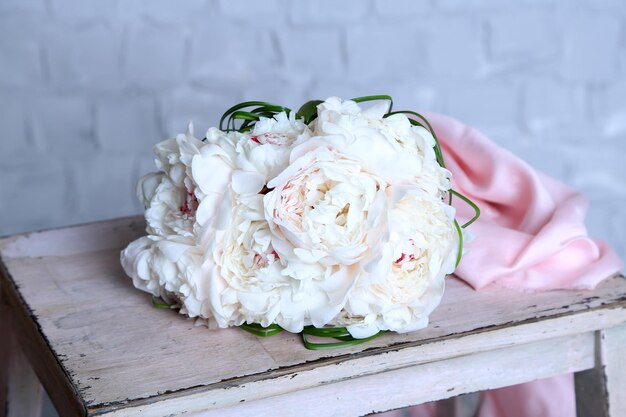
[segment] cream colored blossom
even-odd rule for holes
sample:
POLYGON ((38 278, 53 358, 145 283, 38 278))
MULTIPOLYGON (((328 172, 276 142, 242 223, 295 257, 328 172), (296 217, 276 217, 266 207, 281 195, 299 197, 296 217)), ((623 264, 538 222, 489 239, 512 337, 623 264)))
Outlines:
POLYGON ((137 193, 140 200, 146 207, 145 215, 148 235, 133 242, 121 253, 121 262, 127 274, 132 277, 136 287, 181 306, 181 312, 190 316, 210 319, 212 315, 208 299, 208 286, 210 282, 211 261, 206 256, 206 244, 216 240, 216 230, 225 224, 229 224, 231 211, 230 190, 234 168, 234 147, 227 135, 218 131, 207 132, 207 143, 196 139, 191 126, 187 133, 157 144, 154 148, 158 172, 146 175, 138 182, 137 193))
POLYGON ((273 178, 285 169, 288 165, 291 152, 294 146, 307 140, 310 136, 310 132, 307 126, 303 124, 301 120, 297 120, 293 112, 288 115, 282 111, 272 118, 261 118, 255 125, 252 131, 242 134, 237 134, 236 150, 237 154, 236 163, 238 169, 235 179, 240 181, 246 187, 237 189, 238 183, 234 187, 241 192, 250 192, 257 193, 273 178))
POLYGON ((180 306, 180 312, 189 316, 210 319, 212 315, 208 302, 208 287, 207 270, 203 265, 204 254, 202 247, 196 245, 194 240, 177 237, 166 238, 154 236, 140 238, 131 243, 121 254, 121 262, 125 271, 132 279, 135 287, 151 294, 156 297, 161 297, 167 302, 180 306))
POLYGON ((385 192, 387 185, 383 180, 364 170, 359 163, 325 146, 318 146, 296 159, 280 174, 267 184, 271 191, 264 198, 265 216, 273 235, 274 247, 284 259, 314 264, 318 262, 325 266, 338 265, 352 265, 366 258, 382 236, 386 223, 385 213, 387 197, 385 192))
POLYGON ((234 211, 232 226, 224 234, 223 244, 212 245, 210 249, 219 273, 213 276, 212 296, 213 306, 218 323, 224 327, 249 323, 257 322, 266 326, 275 322, 280 312, 280 287, 289 285, 288 278, 281 274, 283 267, 271 244, 271 234, 263 216, 262 195, 254 194, 237 198, 239 203, 234 211))
POLYGON ((445 276, 454 271, 458 248, 458 240, 454 224, 454 209, 419 189, 405 191, 389 213, 390 222, 389 239, 385 245, 380 262, 386 265, 378 271, 386 269, 386 274, 364 276, 350 294, 346 307, 338 322, 348 326, 348 330, 356 337, 366 337, 374 334, 381 330, 392 330, 398 332, 406 332, 425 327, 428 323, 428 316, 439 303, 443 294, 445 276))
POLYGON ((427 326, 429 313, 438 305, 443 293, 445 276, 454 270, 459 243, 454 223, 454 210, 442 200, 451 185, 450 173, 438 164, 435 154, 435 138, 424 128, 412 125, 403 114, 384 117, 388 110, 384 103, 365 109, 355 102, 332 97, 318 105, 317 119, 308 127, 291 112, 260 119, 249 132, 224 132, 211 127, 202 141, 194 137, 192 131, 155 145, 157 172, 144 176, 139 183, 136 192, 146 208, 147 236, 134 241, 121 253, 122 266, 137 288, 180 305, 182 314, 209 320, 221 328, 245 323, 276 324, 294 333, 306 326, 345 325, 354 337, 365 338, 383 330, 406 332, 427 326))

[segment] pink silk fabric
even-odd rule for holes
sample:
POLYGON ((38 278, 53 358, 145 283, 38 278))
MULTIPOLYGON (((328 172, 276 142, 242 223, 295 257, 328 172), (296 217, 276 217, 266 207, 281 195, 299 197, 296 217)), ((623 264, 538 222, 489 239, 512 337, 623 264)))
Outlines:
MULTIPOLYGON (((492 284, 529 292, 556 289, 592 289, 604 279, 620 271, 622 264, 616 253, 603 242, 588 237, 584 224, 587 202, 582 195, 532 168, 519 158, 495 144, 477 130, 449 117, 437 114, 426 114, 439 139, 447 168, 452 172, 454 188, 475 202, 481 208, 481 217, 468 228, 476 239, 467 245, 468 252, 464 256, 455 274, 478 291, 492 284)), ((573 378, 571 374, 484 392, 478 417, 576 417, 573 378)), ((381 414, 387 417, 436 417, 435 405, 430 403, 410 408, 381 414)), ((473 210, 456 197, 455 202, 459 219, 467 220, 473 216, 473 210)))
MULTIPOLYGON (((585 198, 574 190, 535 170, 519 158, 495 144, 478 131, 446 116, 430 113, 427 117, 440 141, 446 165, 453 175, 454 188, 474 201, 481 208, 481 218, 468 228, 477 238, 468 245, 468 250, 455 274, 478 290, 492 283, 524 291, 559 289, 593 289, 599 282, 620 270, 622 265, 616 253, 603 242, 588 237, 584 222, 587 206, 585 198)), ((469 219, 474 212, 457 198, 455 206, 461 219, 469 219)))

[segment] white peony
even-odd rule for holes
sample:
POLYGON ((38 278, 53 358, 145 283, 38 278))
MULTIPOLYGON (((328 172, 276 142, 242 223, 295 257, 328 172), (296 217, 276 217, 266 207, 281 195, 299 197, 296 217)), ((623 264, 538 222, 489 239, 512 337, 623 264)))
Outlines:
POLYGON ((387 184, 380 178, 364 170, 358 161, 349 158, 325 146, 316 146, 296 159, 280 174, 268 183, 269 192, 264 196, 265 216, 273 235, 273 243, 280 256, 288 260, 313 264, 318 262, 325 266, 338 265, 352 265, 368 257, 384 233, 386 224, 387 184))
MULTIPOLYGON (((232 226, 209 248, 216 265, 211 292, 211 300, 217 322, 223 327, 256 322, 265 326, 275 323, 292 332, 300 332, 305 325, 312 324, 319 327, 326 325, 337 315, 345 303, 348 291, 354 283, 359 270, 349 265, 324 265, 317 260, 301 259, 282 242, 277 237, 266 218, 267 209, 264 205, 274 194, 270 193, 265 196, 258 194, 239 194, 236 198, 232 226)), ((337 213, 339 223, 345 226, 347 213, 337 213)), ((376 184, 372 184, 372 192, 376 195, 376 184)), ((296 248, 296 254, 303 248, 296 248)), ((320 204, 320 211, 325 209, 320 204)))
POLYGON ((446 169, 440 166, 437 160, 434 148, 436 144, 435 139, 430 131, 421 126, 413 126, 404 114, 395 114, 385 118, 375 119, 369 119, 369 124, 389 140, 395 142, 402 147, 402 152, 418 156, 421 160, 421 170, 410 182, 429 194, 443 197, 446 192, 451 188, 451 173, 446 169))
POLYGON ((121 253, 121 262, 125 271, 132 279, 135 287, 151 294, 156 297, 161 297, 167 302, 179 305, 181 314, 208 319, 212 316, 208 302, 208 283, 207 270, 203 265, 204 253, 203 248, 195 244, 193 240, 182 238, 166 238, 153 236, 139 238, 133 242, 121 253))
POLYGON ((207 137, 210 141, 205 143, 193 137, 193 130, 191 124, 187 133, 162 142, 154 147, 158 172, 149 174, 141 178, 137 185, 137 196, 147 209, 145 213, 148 234, 158 236, 180 235, 186 237, 193 237, 201 234, 201 227, 207 223, 215 221, 220 208, 224 206, 224 197, 231 184, 231 178, 235 167, 234 162, 235 154, 234 145, 228 148, 228 136, 218 131, 209 131, 207 137))
POLYGON ((258 193, 268 182, 287 167, 292 149, 296 144, 306 141, 310 136, 310 132, 307 126, 303 124, 301 120, 296 120, 294 112, 289 115, 283 112, 278 114, 273 118, 261 118, 255 125, 252 131, 237 135, 236 150, 237 154, 236 163, 238 170, 235 175, 236 179, 241 178, 242 182, 246 188, 237 189, 237 191, 258 193))
POLYGON ((190 124, 187 134, 161 142, 154 147, 156 157, 155 162, 160 171, 146 175, 140 179, 137 185, 137 195, 146 208, 147 231, 150 235, 165 236, 174 234, 187 237, 193 236, 196 221, 194 215, 199 203, 195 191, 195 186, 189 178, 189 154, 198 152, 198 148, 202 145, 201 141, 193 137, 192 127, 190 124))
POLYGON ((274 323, 280 311, 280 300, 279 287, 289 285, 288 278, 281 274, 283 267, 279 261, 279 257, 271 245, 271 234, 263 216, 262 194, 252 194, 238 197, 239 203, 234 211, 232 226, 228 229, 220 243, 211 245, 212 254, 218 271, 213 277, 212 298, 216 319, 222 327, 239 325, 245 322, 267 325, 274 323))
POLYGON ((131 243, 121 254, 121 262, 127 274, 132 277, 135 286, 154 295, 181 305, 181 312, 190 316, 208 319, 212 317, 210 306, 207 302, 211 261, 206 256, 206 244, 215 240, 215 229, 230 223, 231 202, 229 190, 234 169, 234 145, 228 135, 216 130, 207 131, 207 141, 203 142, 193 137, 193 129, 191 124, 187 133, 157 144, 154 148, 158 172, 146 175, 137 184, 137 195, 146 207, 145 216, 148 236, 131 243))
POLYGON ((209 129, 204 140, 195 139, 191 125, 188 133, 155 145, 157 172, 145 176, 138 182, 137 193, 146 208, 147 236, 132 242, 121 254, 122 265, 136 287, 180 306, 183 314, 210 320, 218 327, 238 326, 244 323, 276 324, 291 332, 301 332, 304 326, 344 325, 355 338, 364 338, 385 330, 407 332, 424 327, 443 294, 445 276, 454 270, 459 247, 453 209, 443 201, 451 185, 450 172, 440 166, 435 155, 435 140, 428 130, 414 125, 402 113, 385 117, 389 109, 384 104, 362 109, 356 102, 332 97, 318 106, 317 119, 308 127, 293 113, 278 113, 272 118, 261 117, 249 131, 239 132, 209 129))
MULTIPOLYGON (((206 140, 195 154, 191 157, 190 164, 189 178, 195 186, 195 190, 199 203, 195 216, 198 224, 204 228, 211 227, 216 228, 225 227, 230 221, 230 213, 232 209, 231 190, 233 183, 233 176, 236 169, 235 159, 237 154, 235 150, 236 134, 227 134, 211 127, 206 133, 206 140)), ((198 231, 197 236, 202 232, 198 231)))
POLYGON ((414 181, 422 172, 423 155, 407 152, 402 147, 397 141, 384 134, 378 127, 387 123, 383 117, 387 109, 387 105, 378 105, 364 111, 355 103, 351 101, 342 101, 336 97, 332 97, 318 106, 318 118, 314 123, 312 141, 320 141, 326 143, 342 153, 359 161, 365 169, 391 182, 398 183, 402 182, 409 183, 414 181))
POLYGON ((443 294, 445 276, 454 271, 458 250, 458 239, 454 223, 454 209, 450 206, 418 189, 400 192, 401 196, 390 212, 389 240, 386 242, 381 261, 386 263, 387 273, 381 276, 372 275, 366 278, 362 278, 350 294, 345 310, 337 322, 347 326, 352 335, 359 338, 371 336, 382 330, 391 330, 399 332, 415 331, 428 325, 428 316, 439 303, 443 294))

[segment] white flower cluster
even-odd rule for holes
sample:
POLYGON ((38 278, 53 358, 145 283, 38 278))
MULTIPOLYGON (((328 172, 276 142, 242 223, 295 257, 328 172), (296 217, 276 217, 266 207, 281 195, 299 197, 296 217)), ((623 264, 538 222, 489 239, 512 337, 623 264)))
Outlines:
POLYGON ((238 326, 244 323, 277 324, 291 332, 301 332, 304 326, 345 326, 355 338, 365 338, 386 329, 404 333, 426 327, 429 315, 442 298, 445 276, 454 271, 459 242, 454 223, 455 210, 442 200, 451 186, 449 172, 437 164, 434 139, 428 130, 411 124, 403 113, 384 118, 388 105, 382 104, 363 110, 357 103, 332 97, 317 106, 317 119, 307 127, 293 112, 259 120, 246 134, 209 129, 204 140, 195 139, 192 130, 155 146, 158 171, 142 178, 137 187, 139 197, 146 207, 147 235, 131 243, 121 254, 122 265, 136 287, 180 306, 181 314, 207 319, 216 327, 238 326))

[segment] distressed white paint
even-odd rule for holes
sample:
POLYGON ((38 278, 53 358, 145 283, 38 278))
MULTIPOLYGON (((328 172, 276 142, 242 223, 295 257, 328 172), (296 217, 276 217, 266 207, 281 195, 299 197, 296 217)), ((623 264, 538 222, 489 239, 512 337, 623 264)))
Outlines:
MULTIPOLYGON (((593 366, 593 333, 552 339, 448 359, 325 385, 288 394, 245 403, 200 414, 196 417, 234 417, 249 415, 268 417, 280 415, 296 415, 306 417, 328 416, 339 417, 353 417, 441 399, 455 395, 512 385, 533 380, 586 369, 593 366), (527 363, 533 358, 533 366, 520 366, 521 363, 527 363)), ((117 413, 110 416, 158 416, 170 411, 155 404, 153 409, 146 407, 139 413, 117 413)))
POLYGON ((145 234, 145 222, 142 216, 126 218, 92 223, 70 227, 27 233, 10 238, 4 240, 2 251, 3 256, 13 258, 33 258, 45 256, 54 257, 80 254, 86 252, 116 248, 140 236, 145 234))
POLYGON ((606 388, 608 395, 608 402, 609 416, 613 417, 626 416, 626 325, 619 326, 608 328, 602 331, 602 355, 604 367, 606 388))
MULTIPOLYGON (((114 221, 9 238, 0 240, 0 254, 9 274, 3 279, 14 308, 29 309, 46 337, 37 344, 37 332, 31 333, 33 353, 28 357, 48 366, 42 383, 65 387, 50 395, 59 404, 69 395, 76 395, 77 406, 83 401, 89 414, 132 415, 163 415, 235 407, 240 404, 257 404, 261 413, 268 397, 298 398, 298 392, 331 392, 336 387, 339 398, 349 398, 350 387, 362 386, 367 391, 379 377, 382 385, 401 377, 426 383, 433 373, 442 376, 429 390, 409 398, 409 390, 393 390, 380 405, 362 404, 353 412, 382 410, 477 390, 526 381, 563 372, 588 369, 594 366, 593 332, 626 323, 626 280, 618 276, 605 281, 594 291, 555 291, 527 295, 495 287, 478 292, 450 277, 442 305, 434 312, 429 328, 410 334, 389 334, 360 346, 329 351, 307 351, 297 336, 286 333, 262 339, 236 329, 209 331, 171 310, 153 309, 146 294, 134 289, 119 265, 119 252, 142 228, 135 218, 114 221), (525 360, 545 357, 549 360, 528 370, 511 372, 512 364, 525 360), (470 376, 490 361, 494 364, 484 378, 470 376), (462 382, 455 382, 452 376, 457 368, 465 372, 462 382), (45 358, 47 343, 59 362, 45 358), (20 307, 22 296, 26 306, 20 307)), ((28 327, 31 316, 21 314, 22 325, 28 327)))

